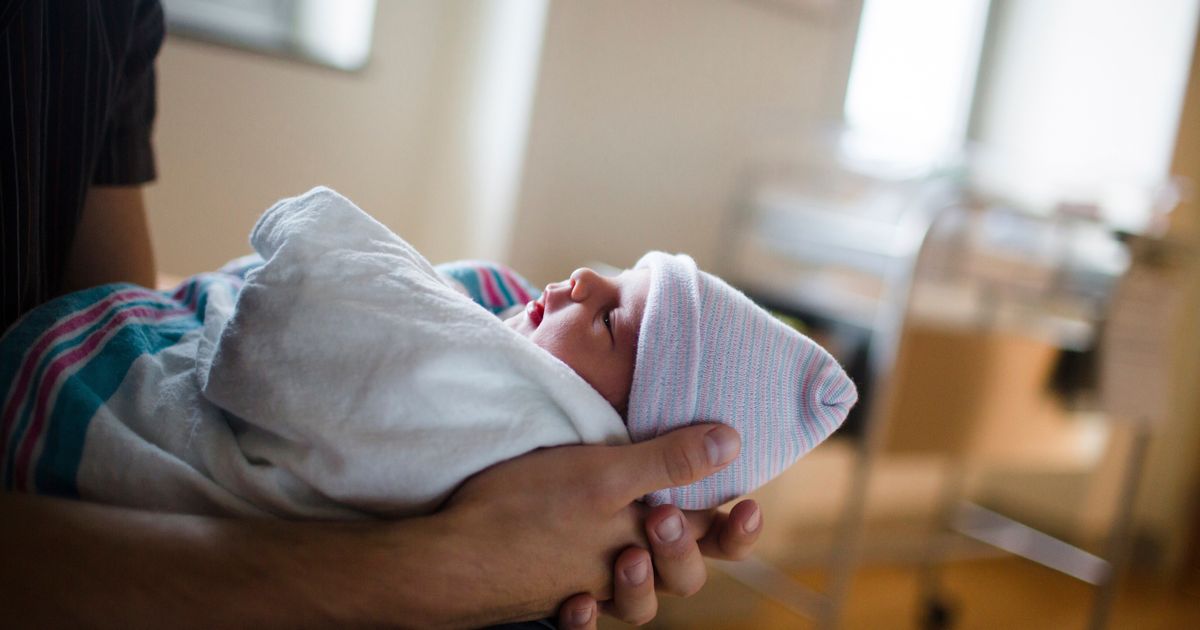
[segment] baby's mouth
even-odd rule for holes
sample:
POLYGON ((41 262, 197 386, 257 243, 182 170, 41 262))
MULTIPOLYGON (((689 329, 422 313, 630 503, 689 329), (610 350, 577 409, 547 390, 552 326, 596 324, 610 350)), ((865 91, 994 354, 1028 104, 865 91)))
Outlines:
POLYGON ((536 300, 532 300, 526 304, 525 311, 528 318, 535 328, 539 326, 543 319, 545 307, 540 298, 536 300))

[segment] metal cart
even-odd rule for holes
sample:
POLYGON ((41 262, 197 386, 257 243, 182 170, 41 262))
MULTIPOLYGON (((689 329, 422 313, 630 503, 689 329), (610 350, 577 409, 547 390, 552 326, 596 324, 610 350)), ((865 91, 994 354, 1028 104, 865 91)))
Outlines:
MULTIPOLYGON (((718 563, 723 572, 826 629, 838 626, 846 595, 863 549, 868 480, 884 447, 889 401, 896 391, 895 368, 906 320, 911 312, 919 264, 930 265, 931 233, 978 210, 981 205, 963 194, 952 175, 865 172, 831 161, 759 169, 749 178, 724 230, 719 272, 765 306, 833 325, 865 342, 857 375, 861 402, 845 428, 855 437, 855 459, 848 494, 843 504, 827 566, 826 588, 819 592, 801 585, 781 570, 755 557, 740 563, 718 563)), ((1130 510, 1148 438, 1141 424, 1127 463, 1119 513, 1115 516, 1106 560, 964 499, 962 474, 949 474, 939 502, 938 528, 1032 560, 1099 587, 1091 627, 1104 627, 1129 530, 1130 510)), ((1042 292, 1045 296, 1074 292, 1087 306, 1083 319, 1098 320, 1127 261, 1120 249, 1107 252, 1102 262, 1084 260, 1071 249, 1079 233, 1101 234, 1084 222, 1070 219, 1029 219, 1048 232, 1053 256, 1042 292)), ((947 536, 932 536, 921 561, 925 627, 946 627, 952 624, 952 608, 939 591, 938 566, 947 555, 947 536)), ((1094 344, 1094 329, 1067 328, 1068 345, 1094 344)), ((962 469, 965 465, 960 451, 947 454, 952 467, 962 469)), ((1005 278, 996 278, 994 290, 1003 293, 1005 278)), ((951 242, 949 260, 957 260, 951 242)))

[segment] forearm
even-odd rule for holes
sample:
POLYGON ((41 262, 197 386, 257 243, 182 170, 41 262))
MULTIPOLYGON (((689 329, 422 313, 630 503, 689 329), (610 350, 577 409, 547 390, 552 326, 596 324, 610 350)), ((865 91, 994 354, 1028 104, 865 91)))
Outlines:
POLYGON ((107 186, 89 188, 65 266, 62 291, 68 292, 113 282, 128 282, 149 287, 155 287, 156 270, 142 188, 138 186, 107 186))
POLYGON ((264 520, 237 520, 144 512, 71 501, 5 494, 0 499, 0 599, 6 618, 18 626, 135 626, 158 625, 211 627, 244 626, 391 625, 420 627, 465 625, 481 612, 460 585, 462 564, 449 561, 454 549, 434 517, 387 523, 304 523, 264 520))
MULTIPOLYGON (((11 626, 283 626, 354 625, 424 627, 470 627, 547 615, 572 593, 587 593, 600 600, 624 592, 612 587, 614 560, 630 545, 653 547, 655 565, 668 591, 684 595, 698 585, 687 573, 704 572, 695 543, 685 536, 672 543, 657 528, 673 514, 660 505, 645 524, 657 534, 647 539, 639 507, 630 501, 655 489, 689 484, 728 464, 737 449, 710 448, 710 440, 736 440, 736 433, 724 426, 696 425, 630 446, 572 446, 540 450, 495 466, 468 480, 438 514, 392 522, 327 523, 224 519, 143 512, 72 501, 0 493, 0 608, 11 626), (728 453, 728 458, 711 462, 713 453, 728 453)), ((700 541, 726 557, 743 556, 758 528, 753 502, 743 502, 700 541)), ((645 620, 646 608, 623 606, 616 611, 630 621, 645 620)), ((623 593, 654 599, 645 581, 641 591, 623 593)), ((583 596, 571 599, 594 609, 594 600, 583 596)), ((697 536, 708 518, 688 528, 697 536)))

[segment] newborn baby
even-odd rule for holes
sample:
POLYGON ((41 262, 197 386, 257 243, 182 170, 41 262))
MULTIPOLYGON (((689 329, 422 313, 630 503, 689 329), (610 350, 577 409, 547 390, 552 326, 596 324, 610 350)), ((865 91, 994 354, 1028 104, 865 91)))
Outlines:
POLYGON ((748 449, 730 467, 694 485, 664 490, 647 497, 649 503, 671 503, 686 508, 712 507, 764 484, 821 441, 840 425, 856 398, 855 388, 835 361, 815 343, 761 309, 741 293, 713 275, 699 270, 689 256, 650 252, 632 268, 611 279, 586 268, 575 271, 568 280, 548 285, 540 298, 529 302, 521 313, 507 319, 505 323, 571 367, 625 417, 632 440, 641 441, 690 423, 709 421, 727 423, 738 429, 748 449))
POLYGON ((0 340, 0 386, 6 390, 0 435, 0 462, 6 488, 78 496, 102 502, 182 512, 334 518, 431 512, 471 473, 536 448, 581 442, 613 444, 645 439, 696 421, 732 424, 742 435, 743 451, 729 467, 700 483, 655 493, 645 500, 696 509, 716 506, 765 483, 833 432, 855 400, 854 387, 831 356, 714 276, 698 270, 690 258, 653 252, 613 279, 582 268, 526 305, 521 313, 502 322, 455 290, 417 251, 335 192, 319 188, 268 209, 252 232, 251 242, 265 262, 245 275, 220 273, 197 277, 171 295, 125 285, 106 285, 60 298, 28 314, 0 340))

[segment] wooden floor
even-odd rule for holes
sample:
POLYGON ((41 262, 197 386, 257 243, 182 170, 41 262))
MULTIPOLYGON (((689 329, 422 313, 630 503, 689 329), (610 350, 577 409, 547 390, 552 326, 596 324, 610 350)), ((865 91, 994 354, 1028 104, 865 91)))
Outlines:
MULTIPOLYGON (((1093 590, 1083 583, 1018 558, 1006 558, 957 562, 946 566, 943 584, 956 609, 954 629, 1085 629, 1093 590)), ((699 594, 687 600, 662 599, 659 616, 648 628, 692 628, 742 630, 773 628, 812 628, 814 624, 761 597, 717 571, 712 571, 709 582, 699 594)), ((843 618, 843 629, 894 629, 919 628, 918 582, 916 569, 905 567, 865 567, 857 573, 843 618)), ((1200 629, 1200 585, 1189 588, 1166 588, 1150 579, 1133 577, 1124 580, 1109 628, 1147 630, 1200 629)), ((802 573, 796 577, 811 584, 819 580, 819 573, 802 573)), ((618 629, 624 625, 606 620, 601 628, 618 629)))

